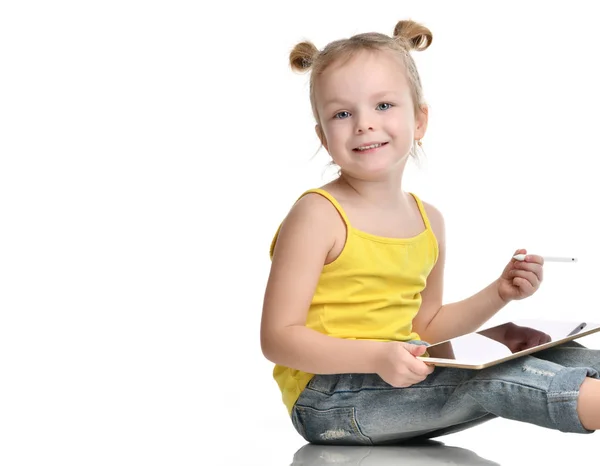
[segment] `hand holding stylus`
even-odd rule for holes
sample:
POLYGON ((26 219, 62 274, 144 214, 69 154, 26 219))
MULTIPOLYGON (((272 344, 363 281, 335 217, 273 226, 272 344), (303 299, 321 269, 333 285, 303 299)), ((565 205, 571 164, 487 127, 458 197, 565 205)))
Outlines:
POLYGON ((518 249, 506 266, 497 282, 499 295, 502 300, 507 303, 513 300, 519 300, 530 296, 538 290, 543 279, 543 268, 544 258, 538 255, 528 254, 525 249, 518 249), (514 256, 522 256, 524 260, 519 260, 514 256))

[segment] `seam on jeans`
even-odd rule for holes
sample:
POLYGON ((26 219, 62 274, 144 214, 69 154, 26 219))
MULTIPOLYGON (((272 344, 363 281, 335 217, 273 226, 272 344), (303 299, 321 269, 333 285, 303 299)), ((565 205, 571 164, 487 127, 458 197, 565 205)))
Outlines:
POLYGON ((463 383, 465 384, 469 384, 481 382, 496 382, 501 384, 517 386, 539 391, 546 392, 545 389, 523 383, 519 383, 497 379, 477 379, 475 380, 469 380, 463 383))
POLYGON ((371 438, 364 434, 358 423, 356 412, 356 409, 353 405, 352 410, 352 414, 351 421, 356 429, 357 432, 363 437, 371 444, 373 444, 373 442, 371 438))
POLYGON ((578 398, 579 392, 577 391, 568 391, 564 392, 548 392, 548 402, 551 403, 568 401, 572 401, 578 398))
POLYGON ((313 388, 307 387, 307 391, 308 390, 316 392, 327 395, 331 395, 345 393, 359 393, 363 391, 390 391, 412 389, 417 389, 421 390, 430 389, 445 389, 449 388, 453 390, 460 384, 455 385, 440 385, 423 387, 419 386, 399 387, 382 387, 360 388, 356 390, 338 390, 331 392, 323 391, 313 388))
POLYGON ((497 382, 501 384, 508 385, 512 385, 526 388, 540 392, 546 393, 548 403, 571 401, 578 398, 580 392, 576 391, 569 391, 551 392, 541 388, 525 384, 499 380, 495 379, 490 380, 486 379, 483 380, 479 379, 478 381, 474 380, 470 380, 464 383, 469 384, 473 382, 479 382, 483 381, 490 382, 497 382))
MULTIPOLYGON (((485 408, 481 402, 470 393, 466 393, 465 395, 471 398, 471 400, 475 402, 485 413, 482 417, 489 415, 487 414, 492 414, 485 408)), ((442 409, 444 409, 448 403, 450 401, 448 400, 447 400, 442 409)))

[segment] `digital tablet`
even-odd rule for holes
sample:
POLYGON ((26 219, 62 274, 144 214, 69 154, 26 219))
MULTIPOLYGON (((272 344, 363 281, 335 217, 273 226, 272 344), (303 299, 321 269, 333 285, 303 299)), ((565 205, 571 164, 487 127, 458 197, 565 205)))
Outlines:
POLYGON ((499 363, 533 353, 600 331, 600 324, 578 321, 558 321, 531 319, 529 320, 516 320, 441 342, 428 346, 427 353, 417 358, 427 363, 439 366, 456 367, 471 369, 483 369, 499 363))

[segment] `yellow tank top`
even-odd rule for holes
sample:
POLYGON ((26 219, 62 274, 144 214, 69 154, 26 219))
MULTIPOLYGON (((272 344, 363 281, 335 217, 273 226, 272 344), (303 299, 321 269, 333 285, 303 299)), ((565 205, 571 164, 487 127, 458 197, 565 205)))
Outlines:
MULTIPOLYGON (((331 194, 321 189, 311 189, 302 194, 299 199, 309 193, 317 193, 328 199, 338 211, 346 225, 347 237, 345 245, 339 256, 331 263, 324 265, 307 315, 306 326, 322 333, 338 338, 386 341, 407 341, 421 338, 412 329, 412 321, 419 309, 421 302, 421 292, 425 287, 427 278, 438 258, 438 244, 421 201, 416 195, 412 194, 420 211, 425 230, 412 238, 390 238, 373 235, 353 228, 341 206, 331 194)), ((290 414, 297 398, 314 375, 276 364, 273 375, 281 391, 284 404, 290 414)), ((272 241, 270 251, 271 258, 279 232, 279 228, 272 241)))

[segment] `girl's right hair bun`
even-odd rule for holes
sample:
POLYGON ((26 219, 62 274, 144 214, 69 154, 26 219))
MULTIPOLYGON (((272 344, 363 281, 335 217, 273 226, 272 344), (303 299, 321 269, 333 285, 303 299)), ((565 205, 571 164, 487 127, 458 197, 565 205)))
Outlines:
POLYGON ((432 44, 432 33, 428 28, 412 20, 400 20, 397 24, 394 30, 393 38, 400 38, 406 40, 410 45, 411 50, 422 51, 426 50, 432 44))
POLYGON ((300 72, 309 70, 312 66, 315 58, 319 52, 315 45, 310 42, 304 41, 306 42, 301 42, 296 45, 291 52, 289 58, 291 67, 294 71, 298 71, 300 72))

